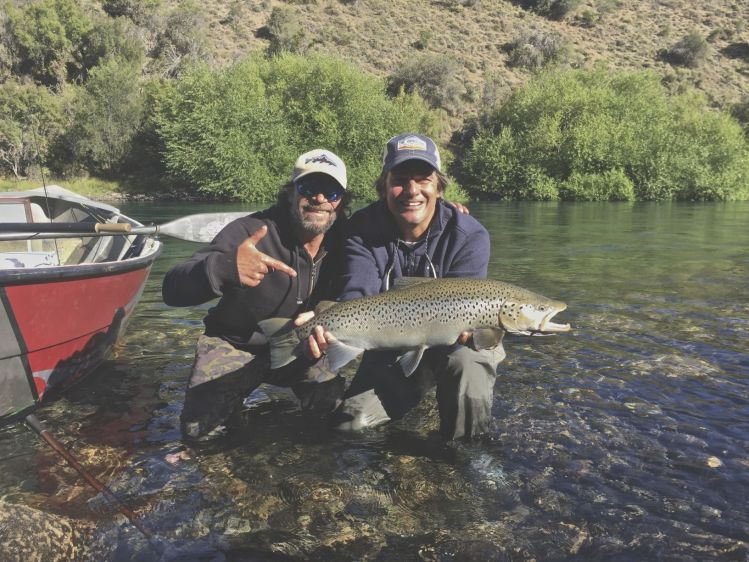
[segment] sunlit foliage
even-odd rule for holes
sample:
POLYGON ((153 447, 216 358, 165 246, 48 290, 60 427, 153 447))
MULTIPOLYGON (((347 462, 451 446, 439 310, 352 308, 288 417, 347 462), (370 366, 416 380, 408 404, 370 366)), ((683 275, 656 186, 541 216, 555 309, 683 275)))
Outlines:
POLYGON ((703 98, 695 93, 669 96, 653 74, 642 72, 612 72, 598 71, 545 72, 514 94, 507 103, 484 117, 485 126, 478 131, 459 165, 459 174, 465 186, 486 196, 499 199, 652 200, 716 200, 749 198, 749 147, 739 124, 728 114, 708 109, 703 98))
POLYGON ((165 147, 165 161, 174 182, 220 198, 239 198, 249 201, 266 201, 273 198, 281 183, 288 180, 295 159, 300 153, 319 147, 331 149, 344 159, 348 166, 350 190, 367 198, 374 198, 372 183, 378 174, 384 140, 397 133, 410 130, 429 132, 430 114, 425 104, 418 96, 404 95, 391 99, 385 95, 384 82, 337 58, 286 54, 271 58, 250 57, 225 70, 212 71, 203 66, 196 68, 163 92, 158 100, 155 121, 165 147))

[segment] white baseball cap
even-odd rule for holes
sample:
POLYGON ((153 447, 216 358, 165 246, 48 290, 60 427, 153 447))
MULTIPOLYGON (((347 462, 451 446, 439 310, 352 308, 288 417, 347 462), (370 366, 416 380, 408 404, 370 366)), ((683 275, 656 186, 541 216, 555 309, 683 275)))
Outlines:
POLYGON ((335 154, 329 150, 321 149, 316 149, 305 153, 298 157, 295 163, 292 175, 292 181, 296 182, 299 179, 313 173, 323 173, 332 177, 345 190, 347 187, 347 178, 346 167, 343 161, 335 154))

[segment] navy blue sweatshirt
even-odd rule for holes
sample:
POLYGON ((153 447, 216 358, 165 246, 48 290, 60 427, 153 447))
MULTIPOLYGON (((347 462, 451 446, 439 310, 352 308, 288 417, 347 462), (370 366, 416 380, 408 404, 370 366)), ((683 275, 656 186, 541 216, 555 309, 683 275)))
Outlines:
POLYGON ((367 295, 377 294, 391 287, 394 279, 402 276, 423 277, 459 277, 482 278, 486 277, 490 253, 490 240, 488 232, 476 219, 439 200, 426 239, 420 243, 409 245, 399 241, 399 230, 383 199, 356 212, 347 222, 344 249, 344 271, 339 300, 348 300, 367 295))

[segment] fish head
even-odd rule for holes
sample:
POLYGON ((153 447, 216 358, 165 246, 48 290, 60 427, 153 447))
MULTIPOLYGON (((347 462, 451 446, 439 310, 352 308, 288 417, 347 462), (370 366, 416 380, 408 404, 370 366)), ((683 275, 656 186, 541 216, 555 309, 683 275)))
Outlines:
POLYGON ((546 298, 534 294, 532 298, 509 298, 502 303, 499 314, 499 324, 509 333, 528 335, 541 335, 571 331, 570 324, 558 324, 551 321, 554 316, 568 307, 565 303, 546 298))

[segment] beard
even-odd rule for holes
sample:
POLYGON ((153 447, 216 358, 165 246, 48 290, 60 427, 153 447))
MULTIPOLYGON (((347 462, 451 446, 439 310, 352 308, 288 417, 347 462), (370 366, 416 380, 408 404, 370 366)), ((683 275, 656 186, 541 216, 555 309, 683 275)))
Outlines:
POLYGON ((292 216, 297 224, 306 232, 312 235, 318 235, 326 233, 332 226, 337 218, 336 210, 324 208, 324 205, 301 204, 298 199, 291 207, 292 216), (324 213, 323 215, 310 217, 305 216, 305 211, 312 211, 312 210, 324 213))

